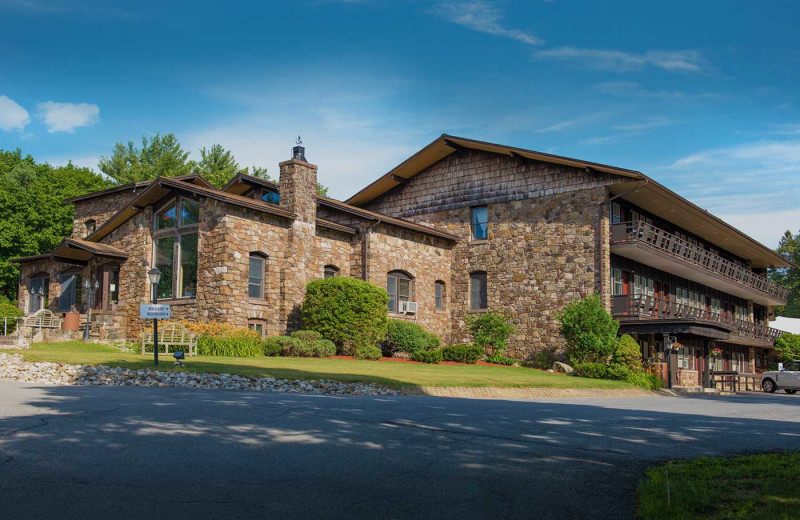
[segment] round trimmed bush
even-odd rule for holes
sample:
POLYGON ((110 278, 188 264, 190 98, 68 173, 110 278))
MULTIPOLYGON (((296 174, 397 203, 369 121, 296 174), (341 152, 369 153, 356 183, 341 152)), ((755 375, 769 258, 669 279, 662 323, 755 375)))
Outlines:
POLYGON ((315 356, 313 357, 330 357, 336 355, 336 348, 335 344, 331 341, 326 339, 319 339, 311 343, 315 356))
POLYGON ((562 312, 557 315, 557 319, 561 324, 560 331, 565 337, 567 344, 567 356, 573 366, 582 363, 606 362, 614 353, 619 325, 603 307, 598 294, 590 294, 584 298, 566 305, 562 312))
POLYGON ((415 361, 432 364, 437 364, 442 361, 442 350, 428 351, 420 350, 414 352, 410 354, 410 359, 415 361))
POLYGON ((632 336, 625 334, 620 337, 617 341, 613 358, 613 363, 616 364, 623 365, 632 369, 641 369, 641 349, 638 343, 634 340, 632 336))
POLYGON ((384 289, 364 281, 346 277, 335 277, 312 281, 306 287, 306 295, 302 308, 302 321, 305 328, 318 332, 324 338, 333 342, 342 353, 351 354, 360 346, 375 346, 387 336, 388 294, 384 289), (353 345, 349 349, 353 352, 344 352, 344 345, 353 345))
POLYGON ((370 360, 379 360, 382 356, 381 350, 377 347, 371 346, 361 346, 356 349, 355 354, 355 359, 370 360))
POLYGON ((388 323, 386 340, 382 344, 382 350, 388 357, 397 352, 411 353, 420 350, 431 351, 436 350, 440 347, 441 341, 439 336, 429 332, 419 325, 413 322, 397 319, 389 319, 388 323))
POLYGON ((313 330, 299 330, 290 333, 290 337, 303 341, 313 342, 322 339, 322 335, 318 332, 313 330))
POLYGON ((443 360, 469 364, 474 364, 483 356, 483 350, 481 347, 470 345, 452 345, 444 347, 441 351, 443 360))
POLYGON ((265 356, 272 357, 281 355, 283 350, 283 346, 277 341, 275 337, 269 337, 264 339, 263 343, 264 353, 265 356))

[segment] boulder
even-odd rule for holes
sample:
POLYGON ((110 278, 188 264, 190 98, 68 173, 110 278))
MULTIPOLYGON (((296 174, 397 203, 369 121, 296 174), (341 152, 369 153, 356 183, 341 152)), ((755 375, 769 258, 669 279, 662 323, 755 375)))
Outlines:
POLYGON ((558 362, 554 362, 552 369, 556 372, 563 373, 569 375, 574 373, 574 369, 570 366, 564 363, 556 361, 558 362))

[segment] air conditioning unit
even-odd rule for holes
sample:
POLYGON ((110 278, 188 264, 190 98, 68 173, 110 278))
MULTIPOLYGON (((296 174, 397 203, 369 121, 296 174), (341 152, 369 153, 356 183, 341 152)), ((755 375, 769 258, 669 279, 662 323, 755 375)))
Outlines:
POLYGON ((400 310, 399 308, 400 313, 409 314, 416 314, 418 309, 418 302, 402 301, 398 303, 400 303, 400 310))

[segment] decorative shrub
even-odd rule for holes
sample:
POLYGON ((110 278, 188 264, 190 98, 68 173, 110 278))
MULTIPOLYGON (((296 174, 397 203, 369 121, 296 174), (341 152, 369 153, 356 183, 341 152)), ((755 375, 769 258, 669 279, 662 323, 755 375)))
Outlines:
POLYGON ((491 348, 493 353, 501 354, 505 351, 510 336, 514 331, 514 327, 508 323, 504 316, 492 312, 488 312, 468 317, 467 321, 468 329, 474 340, 474 344, 482 349, 491 348))
POLYGON ((264 355, 271 357, 278 356, 282 353, 283 349, 282 344, 278 341, 276 337, 268 337, 263 341, 264 355))
POLYGON ((336 354, 336 347, 330 340, 320 339, 310 341, 294 337, 284 337, 274 337, 275 343, 281 346, 281 355, 293 357, 329 357, 336 354))
POLYGON ((322 339, 322 336, 319 332, 311 330, 300 330, 289 333, 291 337, 302 341, 313 342, 322 339))
POLYGON ((652 390, 657 390, 664 387, 663 381, 658 376, 638 371, 632 371, 624 380, 626 382, 645 389, 652 390))
POLYGON ((375 346, 387 336, 388 296, 386 290, 364 281, 346 277, 334 277, 310 282, 306 287, 306 297, 302 307, 302 320, 305 328, 318 332, 322 337, 331 341, 344 353, 354 353, 354 349, 364 345, 375 346), (352 352, 346 352, 345 346, 351 346, 352 352))
POLYGON ((417 361, 432 364, 437 364, 442 361, 442 350, 429 351, 419 350, 410 354, 410 360, 417 361))
POLYGON ((430 351, 436 350, 440 347, 441 341, 439 336, 429 332, 416 323, 404 320, 394 319, 389 319, 388 323, 386 340, 382 344, 382 350, 388 357, 397 352, 402 352, 411 353, 420 350, 430 351))
POLYGON ((639 387, 651 390, 656 390, 663 387, 663 383, 658 376, 649 374, 639 370, 634 370, 622 364, 614 364, 608 365, 601 363, 589 363, 574 364, 575 374, 579 376, 599 379, 620 380, 639 387))
POLYGON ((618 339, 615 346, 615 350, 613 356, 613 364, 623 365, 632 369, 637 370, 642 368, 641 349, 638 343, 629 335, 625 334, 618 339))
POLYGON ((609 372, 608 370, 609 366, 603 363, 593 362, 588 362, 584 363, 579 363, 572 365, 576 376, 598 379, 610 379, 608 376, 609 372))
POLYGON ((800 359, 800 334, 795 334, 785 333, 776 339, 775 344, 774 351, 778 358, 783 362, 789 362, 795 360, 800 359))
POLYGON ((533 365, 537 368, 545 370, 552 368, 555 361, 555 353, 551 350, 543 350, 535 353, 533 361, 534 361, 533 365))
POLYGON ((481 347, 470 345, 452 345, 441 348, 442 360, 471 364, 475 364, 483 355, 483 350, 481 347))
POLYGON ((518 362, 514 358, 506 357, 500 354, 494 354, 489 356, 484 360, 488 363, 498 364, 510 366, 518 362))
POLYGON ((561 324, 560 332, 565 336, 567 343, 567 355, 572 365, 590 362, 606 362, 614 353, 619 322, 613 319, 603 308, 599 297, 595 294, 591 294, 583 299, 570 303, 556 316, 561 324))
MULTIPOLYGON (((17 306, 9 302, 2 302, 0 305, 0 318, 5 317, 20 317, 24 315, 23 311, 17 308, 17 306)), ((9 323, 11 322, 9 319, 9 323)))
POLYGON ((370 360, 378 360, 382 357, 382 353, 380 348, 372 346, 361 346, 356 349, 355 354, 355 359, 370 360))
MULTIPOLYGON (((200 336, 197 341, 197 349, 198 355, 209 356, 232 357, 262 357, 265 353, 261 339, 256 333, 250 334, 241 333, 224 337, 214 336, 200 336)), ((247 329, 243 330, 247 332, 254 332, 247 329)))

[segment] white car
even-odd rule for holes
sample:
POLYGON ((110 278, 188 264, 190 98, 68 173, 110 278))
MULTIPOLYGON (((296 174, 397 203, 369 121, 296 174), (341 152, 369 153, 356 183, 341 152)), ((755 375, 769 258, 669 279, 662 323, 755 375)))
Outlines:
POLYGON ((779 371, 773 371, 762 373, 762 388, 765 392, 772 393, 779 389, 783 389, 788 394, 795 394, 800 388, 800 360, 795 360, 785 364, 783 369, 779 371))

